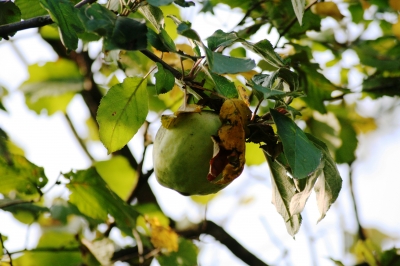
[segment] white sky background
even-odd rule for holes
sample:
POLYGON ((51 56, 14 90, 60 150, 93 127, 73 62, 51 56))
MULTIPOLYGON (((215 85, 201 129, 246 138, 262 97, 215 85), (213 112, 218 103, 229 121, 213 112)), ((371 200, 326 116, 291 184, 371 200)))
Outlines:
MULTIPOLYGON (((271 203, 271 194, 268 165, 246 168, 244 174, 222 192, 221 196, 213 201, 208 207, 206 217, 223 226, 234 237, 247 248, 266 262, 276 265, 283 265, 284 251, 288 251, 288 265, 312 265, 313 257, 318 265, 334 265, 327 259, 330 257, 342 260, 348 259, 343 256, 343 229, 354 233, 356 229, 348 186, 347 166, 340 166, 344 185, 338 200, 332 207, 325 218, 317 225, 318 213, 314 194, 308 200, 303 216, 303 225, 295 240, 288 235, 282 219, 271 203)), ((10 94, 3 101, 9 113, 0 111, 0 127, 6 131, 15 143, 25 149, 26 157, 34 163, 45 168, 49 181, 52 185, 60 172, 67 172, 73 169, 84 169, 90 166, 90 162, 83 153, 61 114, 56 114, 50 117, 44 114, 39 116, 25 107, 23 94, 16 89, 27 77, 26 67, 10 42, 3 40, 0 44, 0 84, 6 87, 10 94)), ((356 196, 362 224, 365 228, 374 227, 395 238, 400 239, 400 213, 399 209, 400 195, 398 191, 400 184, 399 162, 400 138, 399 112, 397 107, 394 112, 379 118, 377 131, 359 137, 358 158, 355 164, 354 179, 356 196)), ((175 219, 187 218, 196 223, 204 217, 204 207, 200 207, 189 199, 159 185, 153 177, 149 180, 165 213, 175 219)), ((184 14, 203 39, 209 36, 217 29, 230 30, 243 16, 222 7, 216 13, 216 18, 198 14, 193 8, 184 14)), ((48 45, 35 36, 35 30, 26 30, 17 34, 13 39, 13 43, 22 54, 29 64, 57 60, 56 56, 48 45)), ((0 210, 0 232, 9 237, 6 243, 7 248, 11 251, 25 248, 25 239, 28 239, 28 248, 34 247, 39 235, 38 225, 31 228, 29 237, 26 237, 27 226, 14 220, 10 214, 0 210)), ((215 265, 243 265, 243 262, 239 260, 211 237, 202 237, 200 245, 202 249, 199 262, 202 266, 215 265)), ((68 113, 81 136, 86 136, 85 121, 89 114, 81 98, 77 96, 71 103, 68 109, 68 113)), ((392 103, 392 99, 385 98, 376 102, 365 99, 360 107, 360 113, 373 115, 378 108, 384 108, 392 103)), ((92 144, 90 149, 96 159, 107 159, 106 151, 100 144, 92 144)), ((65 191, 56 187, 51 192, 52 196, 66 195, 65 191)), ((400 247, 399 240, 386 243, 385 248, 400 247)), ((262 36, 262 29, 255 42, 267 37, 273 42, 276 36, 262 36)), ((136 136, 130 143, 130 148, 135 147, 136 136)), ((138 149, 132 149, 136 155, 142 154, 138 149)), ((320 57, 320 61, 328 61, 328 57, 320 57)), ((328 76, 333 77, 338 74, 331 71, 328 76)), ((347 59, 352 60, 351 54, 347 59)))

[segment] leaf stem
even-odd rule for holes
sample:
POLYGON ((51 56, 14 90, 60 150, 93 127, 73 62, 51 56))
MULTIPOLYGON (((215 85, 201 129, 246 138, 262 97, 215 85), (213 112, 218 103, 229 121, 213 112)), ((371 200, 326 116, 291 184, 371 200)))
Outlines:
POLYGON ((367 238, 367 236, 365 235, 363 227, 361 225, 359 216, 358 211, 358 209, 354 192, 353 173, 353 167, 351 163, 349 166, 349 186, 352 202, 355 216, 358 227, 358 235, 359 239, 363 240, 364 242, 367 238))

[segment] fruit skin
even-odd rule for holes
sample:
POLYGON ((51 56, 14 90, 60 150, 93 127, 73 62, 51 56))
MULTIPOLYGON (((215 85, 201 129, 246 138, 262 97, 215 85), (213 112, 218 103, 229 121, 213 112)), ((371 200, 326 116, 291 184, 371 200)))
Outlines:
POLYGON ((200 113, 183 113, 178 116, 174 122, 174 124, 167 129, 161 126, 157 133, 154 143, 153 150, 153 158, 155 175, 159 183, 164 186, 175 190, 184 195, 204 195, 216 193, 227 185, 217 185, 207 180, 210 166, 210 160, 213 155, 214 144, 210 135, 217 135, 217 132, 221 125, 221 122, 218 115, 209 111, 203 111, 200 113))

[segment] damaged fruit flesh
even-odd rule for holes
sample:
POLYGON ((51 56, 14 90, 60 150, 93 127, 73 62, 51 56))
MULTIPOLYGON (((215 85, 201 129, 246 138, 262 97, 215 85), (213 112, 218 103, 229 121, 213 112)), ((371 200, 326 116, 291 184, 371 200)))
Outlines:
POLYGON ((214 143, 211 138, 212 135, 216 135, 221 125, 221 122, 218 115, 209 111, 203 111, 200 113, 184 113, 179 115, 167 129, 161 126, 154 141, 153 154, 154 169, 156 177, 159 183, 164 186, 175 190, 184 195, 205 195, 215 193, 224 188, 227 184, 216 184, 207 180, 207 176, 210 168, 210 160, 213 156, 214 143))

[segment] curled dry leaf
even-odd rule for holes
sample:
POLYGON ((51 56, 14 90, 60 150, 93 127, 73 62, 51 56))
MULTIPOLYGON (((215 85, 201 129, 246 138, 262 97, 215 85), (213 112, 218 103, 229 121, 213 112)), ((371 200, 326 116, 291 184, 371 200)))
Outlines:
POLYGON ((227 184, 231 182, 241 174, 243 170, 245 162, 245 142, 247 125, 249 122, 252 114, 245 102, 239 99, 228 99, 223 104, 220 111, 220 118, 222 122, 222 125, 218 131, 218 136, 213 136, 214 146, 214 153, 213 157, 210 161, 210 171, 207 177, 209 181, 214 181, 222 172, 222 178, 214 182, 217 184, 227 184))

